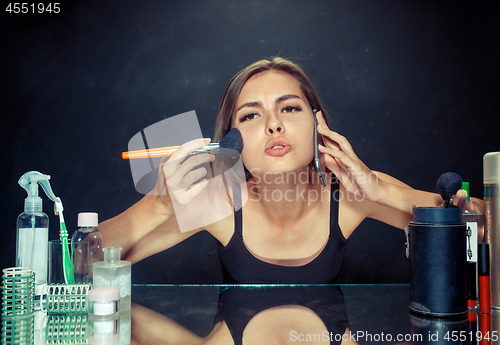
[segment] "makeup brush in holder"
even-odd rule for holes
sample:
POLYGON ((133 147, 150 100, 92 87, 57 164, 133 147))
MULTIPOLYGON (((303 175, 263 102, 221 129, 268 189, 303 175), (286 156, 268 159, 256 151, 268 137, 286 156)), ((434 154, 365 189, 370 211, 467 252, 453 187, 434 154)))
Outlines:
POLYGON ((462 208, 453 207, 452 197, 461 187, 461 178, 455 174, 449 174, 439 179, 438 189, 444 200, 443 207, 413 207, 413 219, 409 224, 409 236, 408 240, 410 268, 410 310, 414 313, 437 317, 446 317, 463 315, 467 313, 467 277, 466 254, 466 225, 462 221, 462 208))

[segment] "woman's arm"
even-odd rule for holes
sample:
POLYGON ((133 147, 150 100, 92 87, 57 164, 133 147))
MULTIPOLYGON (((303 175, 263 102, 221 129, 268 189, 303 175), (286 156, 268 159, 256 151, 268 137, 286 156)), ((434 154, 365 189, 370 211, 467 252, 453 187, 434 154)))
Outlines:
MULTIPOLYGON (((163 232, 179 232, 176 220, 168 221, 174 214, 174 210, 178 211, 190 204, 191 200, 204 190, 207 184, 206 180, 198 181, 208 173, 204 167, 196 169, 199 165, 207 163, 212 160, 211 156, 206 154, 195 155, 188 158, 189 153, 207 144, 207 139, 197 139, 183 145, 169 158, 161 162, 156 185, 152 191, 138 202, 118 216, 99 224, 99 228, 103 235, 104 247, 115 246, 122 246, 122 257, 126 258, 130 257, 128 251, 154 230, 164 223, 163 232)), ((148 252, 138 253, 136 248, 134 255, 141 258, 146 257, 148 252)), ((145 250, 146 246, 138 246, 145 250)))
POLYGON ((140 344, 166 344, 164 345, 173 344, 180 345, 184 344, 195 345, 204 343, 204 339, 200 337, 191 331, 179 324, 163 315, 135 303, 132 303, 132 338, 140 344))
POLYGON ((99 229, 103 236, 103 247, 115 246, 122 247, 122 257, 126 258, 129 250, 144 237, 149 233, 165 222, 172 216, 173 212, 160 198, 164 198, 166 196, 156 195, 146 195, 138 202, 121 214, 111 219, 105 221, 99 224, 99 229))
POLYGON ((416 190, 388 175, 370 170, 356 155, 346 138, 328 129, 321 113, 318 111, 318 132, 322 135, 324 144, 319 146, 320 151, 324 154, 325 166, 337 176, 346 191, 354 195, 356 201, 351 202, 351 210, 355 209, 360 220, 368 217, 376 219, 399 228, 404 228, 411 219, 414 206, 423 207, 429 207, 438 206, 442 201, 440 194, 416 190))
POLYGON ((170 248, 183 241, 189 237, 199 232, 204 229, 197 229, 183 233, 180 232, 175 215, 174 215, 165 222, 161 224, 155 229, 147 234, 134 245, 130 248, 125 257, 125 260, 129 261, 133 264, 155 254, 170 248))
POLYGON ((412 219, 413 207, 434 207, 439 205, 442 201, 441 195, 414 189, 389 175, 378 172, 372 172, 377 176, 379 187, 381 190, 379 200, 369 200, 370 205, 367 209, 366 217, 373 218, 398 228, 403 229, 408 223, 412 219))

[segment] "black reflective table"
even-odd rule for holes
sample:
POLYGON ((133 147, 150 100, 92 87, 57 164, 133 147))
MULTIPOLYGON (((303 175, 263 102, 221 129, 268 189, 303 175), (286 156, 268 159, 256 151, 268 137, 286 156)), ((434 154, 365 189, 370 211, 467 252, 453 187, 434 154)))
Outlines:
POLYGON ((463 344, 498 344, 499 314, 495 311, 487 315, 472 312, 457 318, 435 318, 412 314, 408 309, 410 285, 397 285, 222 285, 133 285, 132 296, 132 343, 147 344, 326 344, 352 343, 367 344, 442 344, 446 343, 463 344))
POLYGON ((132 285, 132 307, 114 314, 102 316, 83 313, 63 313, 37 311, 33 314, 10 318, 2 318, 2 344, 115 344, 119 345, 138 344, 177 344, 229 344, 393 344, 499 344, 500 312, 494 310, 489 314, 481 314, 475 309, 454 318, 428 317, 411 313, 409 309, 410 285, 153 285, 132 285))

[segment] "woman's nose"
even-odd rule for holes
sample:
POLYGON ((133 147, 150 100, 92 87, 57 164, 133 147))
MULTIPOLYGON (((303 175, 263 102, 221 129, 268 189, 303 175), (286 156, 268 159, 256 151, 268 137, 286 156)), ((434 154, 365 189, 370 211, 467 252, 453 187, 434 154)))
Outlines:
POLYGON ((273 134, 275 132, 281 133, 282 129, 281 126, 276 126, 278 127, 269 127, 268 130, 270 134, 273 134))
POLYGON ((285 130, 283 123, 276 117, 272 116, 274 117, 270 118, 267 124, 267 131, 269 134, 273 134, 277 132, 279 133, 283 133, 285 130))

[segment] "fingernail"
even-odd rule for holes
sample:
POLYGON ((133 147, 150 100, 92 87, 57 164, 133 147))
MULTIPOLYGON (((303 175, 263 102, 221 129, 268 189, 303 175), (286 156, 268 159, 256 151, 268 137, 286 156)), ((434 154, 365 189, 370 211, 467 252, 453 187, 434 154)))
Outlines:
POLYGON ((211 139, 209 138, 205 138, 205 141, 206 145, 209 145, 211 141, 211 139))

